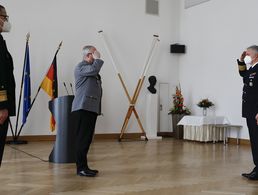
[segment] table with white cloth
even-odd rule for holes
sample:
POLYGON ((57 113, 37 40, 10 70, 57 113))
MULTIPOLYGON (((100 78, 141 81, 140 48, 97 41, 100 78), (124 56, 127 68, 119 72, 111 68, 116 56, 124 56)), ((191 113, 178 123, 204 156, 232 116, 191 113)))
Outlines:
POLYGON ((207 142, 212 141, 214 142, 223 141, 225 142, 226 136, 226 129, 223 125, 228 125, 230 124, 227 118, 222 116, 184 116, 179 122, 177 125, 183 125, 184 127, 184 136, 183 138, 187 140, 191 140, 203 142, 207 142))

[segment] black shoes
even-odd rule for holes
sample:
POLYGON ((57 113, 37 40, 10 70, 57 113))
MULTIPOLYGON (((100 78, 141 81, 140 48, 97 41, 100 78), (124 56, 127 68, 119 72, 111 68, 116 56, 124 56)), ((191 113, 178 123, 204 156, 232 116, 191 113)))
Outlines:
POLYGON ((251 173, 242 173, 241 175, 246 178, 248 178, 251 173))
POLYGON ((77 175, 87 177, 94 177, 100 172, 97 170, 92 170, 88 168, 89 169, 80 170, 82 171, 77 171, 77 175))
POLYGON ((100 173, 99 172, 98 170, 92 170, 88 168, 87 170, 95 173, 96 174, 100 173))
POLYGON ((251 171, 253 172, 247 173, 243 173, 242 176, 250 180, 258 180, 258 172, 255 170, 251 171))
POLYGON ((250 180, 258 180, 258 172, 254 171, 248 176, 249 181, 250 180))

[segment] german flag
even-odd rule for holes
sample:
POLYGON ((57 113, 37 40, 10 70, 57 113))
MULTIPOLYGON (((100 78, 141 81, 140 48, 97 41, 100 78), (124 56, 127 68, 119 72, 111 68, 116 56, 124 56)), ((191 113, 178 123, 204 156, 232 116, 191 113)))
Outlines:
MULTIPOLYGON (((58 88, 57 71, 57 65, 56 54, 51 65, 47 73, 40 86, 51 98, 52 99, 58 97, 58 88)), ((50 125, 51 131, 54 131, 55 129, 55 123, 56 123, 54 118, 51 114, 50 125)))

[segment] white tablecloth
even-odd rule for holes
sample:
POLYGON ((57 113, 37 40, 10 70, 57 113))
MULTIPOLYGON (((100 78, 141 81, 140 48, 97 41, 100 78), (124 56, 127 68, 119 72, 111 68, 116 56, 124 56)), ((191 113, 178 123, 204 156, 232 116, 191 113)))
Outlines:
POLYGON ((222 116, 185 116, 179 121, 178 125, 184 125, 184 139, 188 140, 192 140, 204 142, 213 141, 222 141, 224 138, 224 134, 225 128, 223 127, 215 127, 215 125, 221 125, 230 124, 227 118, 222 116))

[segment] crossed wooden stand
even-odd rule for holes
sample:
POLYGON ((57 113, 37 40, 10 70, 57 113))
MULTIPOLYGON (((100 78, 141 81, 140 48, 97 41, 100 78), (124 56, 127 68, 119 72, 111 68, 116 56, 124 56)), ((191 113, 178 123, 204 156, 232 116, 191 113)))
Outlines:
POLYGON ((147 136, 135 107, 137 101, 144 82, 146 75, 147 72, 150 66, 151 62, 156 46, 159 41, 159 36, 157 35, 153 35, 153 40, 150 51, 147 57, 145 64, 143 68, 142 73, 139 79, 133 95, 131 98, 124 82, 120 72, 119 72, 117 67, 112 56, 104 36, 103 31, 99 31, 98 33, 100 34, 104 44, 106 50, 111 60, 113 66, 118 76, 126 95, 129 102, 129 107, 122 126, 120 135, 118 140, 119 142, 122 140, 131 117, 132 113, 134 113, 141 131, 145 138, 145 141, 149 141, 148 140, 147 136))

